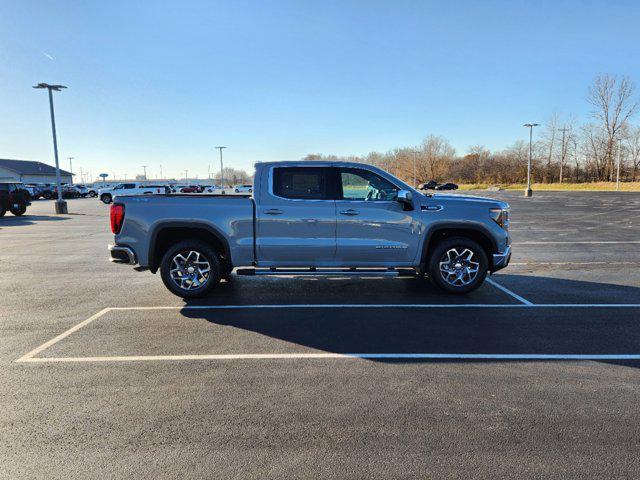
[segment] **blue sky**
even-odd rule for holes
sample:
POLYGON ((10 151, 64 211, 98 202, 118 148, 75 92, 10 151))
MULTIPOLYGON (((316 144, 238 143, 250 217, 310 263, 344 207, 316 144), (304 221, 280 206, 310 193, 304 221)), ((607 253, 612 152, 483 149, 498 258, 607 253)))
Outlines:
POLYGON ((418 144, 429 133, 445 135, 460 153, 476 143, 498 150, 527 135, 521 124, 527 121, 544 122, 554 111, 584 120, 590 111, 585 99, 589 83, 600 73, 628 75, 640 83, 640 1, 614 1, 326 1, 66 2, 0 1, 0 158, 53 160, 46 92, 30 89, 37 82, 63 83, 70 88, 55 97, 61 157, 74 156, 74 168, 132 177, 148 164, 150 177, 157 175, 161 163, 165 175, 178 176, 183 169, 206 178, 209 163, 218 168, 215 145, 227 145, 224 164, 250 170, 254 162, 298 158, 308 153, 362 154, 418 144))

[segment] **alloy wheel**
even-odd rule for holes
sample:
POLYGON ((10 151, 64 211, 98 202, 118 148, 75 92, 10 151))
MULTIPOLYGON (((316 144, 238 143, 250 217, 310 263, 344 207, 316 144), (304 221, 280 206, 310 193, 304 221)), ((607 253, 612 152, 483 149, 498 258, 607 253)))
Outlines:
POLYGON ((444 253, 439 262, 439 268, 442 279, 450 285, 460 287, 468 285, 474 281, 478 274, 480 265, 479 261, 475 253, 468 248, 451 248, 444 253))
POLYGON ((186 251, 181 251, 172 258, 170 272, 170 276, 175 285, 184 290, 194 290, 203 287, 209 280, 211 269, 208 259, 201 253, 195 250, 190 250, 186 251))

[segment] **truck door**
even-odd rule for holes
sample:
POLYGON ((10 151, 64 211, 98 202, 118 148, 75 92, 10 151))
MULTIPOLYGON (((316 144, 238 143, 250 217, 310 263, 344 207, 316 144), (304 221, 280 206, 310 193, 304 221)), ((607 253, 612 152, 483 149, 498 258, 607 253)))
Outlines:
POLYGON ((422 225, 420 221, 420 210, 405 211, 402 204, 396 201, 397 193, 400 188, 371 170, 356 168, 336 168, 337 198, 336 204, 337 220, 336 239, 337 243, 336 262, 346 266, 412 266, 418 253, 422 231, 422 225))
POLYGON ((306 267, 323 266, 333 261, 336 247, 336 217, 335 202, 329 193, 329 168, 310 166, 292 167, 271 167, 267 173, 269 178, 262 181, 260 195, 257 204, 257 230, 256 234, 257 258, 258 266, 277 267, 300 266, 306 267))

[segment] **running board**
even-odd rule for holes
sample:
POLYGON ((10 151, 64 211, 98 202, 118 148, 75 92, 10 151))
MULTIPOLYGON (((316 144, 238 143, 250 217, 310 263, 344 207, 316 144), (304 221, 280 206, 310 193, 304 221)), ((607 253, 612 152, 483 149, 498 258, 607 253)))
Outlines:
POLYGON ((260 275, 283 276, 347 276, 370 277, 381 277, 416 276, 415 270, 411 269, 359 269, 355 268, 337 269, 306 268, 242 268, 235 271, 237 275, 251 276, 260 275))

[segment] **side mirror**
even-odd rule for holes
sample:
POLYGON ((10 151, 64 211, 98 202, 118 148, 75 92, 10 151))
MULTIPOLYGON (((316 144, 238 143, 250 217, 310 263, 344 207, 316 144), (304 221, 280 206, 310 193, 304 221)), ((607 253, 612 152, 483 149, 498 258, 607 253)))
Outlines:
POLYGON ((396 200, 403 205, 404 211, 408 211, 413 209, 412 197, 412 193, 410 191, 406 190, 400 190, 397 194, 396 200))

